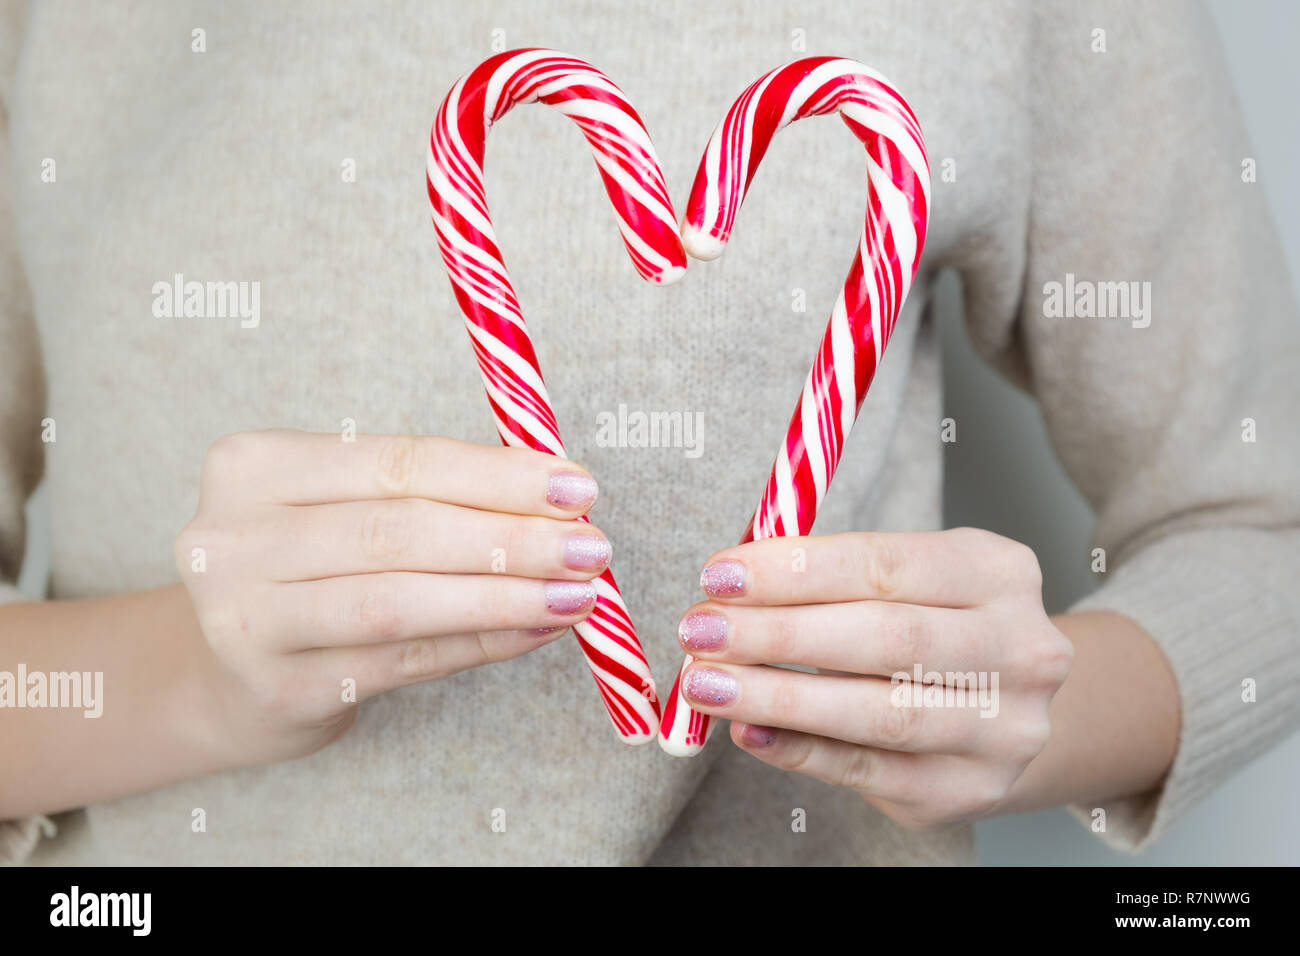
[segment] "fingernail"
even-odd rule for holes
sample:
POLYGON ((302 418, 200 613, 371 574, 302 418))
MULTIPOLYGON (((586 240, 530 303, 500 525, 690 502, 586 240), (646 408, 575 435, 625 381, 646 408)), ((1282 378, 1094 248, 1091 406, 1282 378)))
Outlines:
POLYGON ((609 563, 612 553, 611 543, 605 538, 588 534, 574 534, 566 540, 564 548, 564 565, 570 569, 580 571, 591 571, 601 569, 609 563))
POLYGON ((776 732, 772 728, 752 724, 746 725, 741 735, 742 739, 746 746, 757 748, 764 748, 772 746, 776 741, 776 732))
POLYGON ((547 499, 552 505, 569 510, 581 510, 594 503, 598 494, 598 486, 592 478, 584 474, 576 472, 558 472, 552 474, 549 479, 547 499))
POLYGON ((545 627, 530 629, 528 633, 534 636, 544 636, 551 635, 559 631, 567 629, 567 624, 563 626, 545 627))
POLYGON ((591 583, 582 582, 554 581, 545 583, 544 589, 547 608, 553 613, 566 615, 577 613, 586 609, 596 601, 596 589, 591 583))
POLYGON ((701 575, 700 584, 705 592, 716 597, 734 596, 744 594, 746 587, 746 574, 744 565, 738 560, 728 559, 712 563, 705 567, 701 575))
POLYGON ((693 668, 689 672, 683 686, 684 695, 694 703, 709 706, 720 706, 730 704, 738 697, 739 685, 735 678, 726 672, 704 668, 693 668))
POLYGON ((679 640, 683 647, 689 651, 710 651, 720 649, 725 643, 728 632, 728 621, 719 614, 701 612, 687 615, 680 621, 678 632, 679 640))

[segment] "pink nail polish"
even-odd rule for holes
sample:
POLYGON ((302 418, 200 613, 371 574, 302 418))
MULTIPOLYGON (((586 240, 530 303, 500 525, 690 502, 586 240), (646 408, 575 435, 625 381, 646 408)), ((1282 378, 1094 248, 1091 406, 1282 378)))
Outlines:
POLYGON ((552 474, 549 479, 547 498, 548 502, 558 507, 570 510, 581 510, 593 504, 598 494, 598 487, 595 481, 587 475, 576 472, 558 472, 552 474))
POLYGON ((718 614, 701 612, 687 615, 680 621, 678 631, 679 641, 686 650, 695 652, 717 650, 725 644, 729 628, 727 619, 718 614))
POLYGON ((694 703, 706 706, 723 706, 734 702, 739 692, 739 683, 729 674, 721 671, 704 668, 691 668, 683 684, 683 692, 688 699, 694 703))
POLYGON ((609 563, 612 553, 610 542, 605 538, 589 534, 574 534, 566 540, 564 548, 564 565, 570 569, 580 571, 592 571, 601 569, 609 563))
POLYGON ((585 610, 594 604, 597 596, 595 587, 587 582, 554 581, 545 583, 544 590, 547 608, 553 613, 563 615, 575 614, 585 610))
POLYGON ((758 725, 747 724, 740 737, 747 747, 764 748, 772 746, 776 741, 776 731, 771 728, 758 725))
POLYGON ((714 597, 740 596, 746 591, 746 573, 744 565, 737 560, 727 559, 709 564, 701 573, 700 584, 704 591, 714 597))
POLYGON ((555 626, 551 627, 544 627, 529 629, 528 634, 540 637, 554 634, 559 631, 566 630, 568 626, 555 626))

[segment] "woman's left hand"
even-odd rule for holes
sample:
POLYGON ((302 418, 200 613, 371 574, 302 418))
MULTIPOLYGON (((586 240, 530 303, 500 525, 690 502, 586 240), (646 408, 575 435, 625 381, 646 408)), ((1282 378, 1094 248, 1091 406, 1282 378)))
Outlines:
POLYGON ((686 673, 682 690, 695 709, 732 721, 731 736, 736 745, 769 764, 852 789, 901 825, 923 828, 992 815, 1049 739, 1048 705, 1070 671, 1074 646, 1048 618, 1041 600, 1041 571, 1031 548, 989 532, 963 528, 933 533, 861 533, 761 540, 721 551, 708 561, 700 582, 712 600, 695 606, 683 617, 678 639, 697 660, 686 673), (803 665, 821 672, 805 673, 768 665, 803 665))

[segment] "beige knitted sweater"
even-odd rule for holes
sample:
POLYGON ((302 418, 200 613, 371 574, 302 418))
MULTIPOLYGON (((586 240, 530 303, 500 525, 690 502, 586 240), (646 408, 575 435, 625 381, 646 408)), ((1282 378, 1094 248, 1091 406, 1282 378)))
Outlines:
MULTIPOLYGON (((550 46, 592 60, 627 90, 655 138, 675 200, 682 202, 704 142, 734 96, 765 69, 798 56, 832 52, 869 62, 899 85, 922 121, 934 173, 932 228, 918 278, 816 528, 931 530, 941 524, 941 419, 963 413, 944 406, 927 300, 941 269, 961 274, 971 337, 985 358, 1036 396, 1063 464, 1097 512, 1096 544, 1109 555, 1102 586, 1083 604, 1132 616, 1162 644, 1180 680, 1185 720, 1178 760, 1161 795, 1108 806, 1108 840, 1138 846, 1299 720, 1297 367, 1300 326, 1260 188, 1241 174, 1251 152, 1208 18, 1186 4, 714 3, 66 3, 4 4, 0 42, 0 572, 12 582, 23 550, 23 501, 43 473, 50 486, 53 526, 51 598, 103 595, 173 582, 171 538, 193 512, 203 450, 223 432, 267 427, 445 434, 490 444, 497 440, 466 337, 438 257, 423 186, 425 140, 440 98, 457 76, 499 47, 550 46), (260 283, 260 319, 158 317, 153 288, 175 278, 260 283), (1046 284, 1150 282, 1146 317, 1054 316, 1046 284), (44 418, 57 422, 57 442, 41 442, 44 418)), ((79 863, 961 863, 973 858, 968 826, 920 835, 899 829, 852 794, 762 765, 719 738, 693 761, 617 744, 575 644, 567 639, 526 657, 372 700, 347 738, 308 759, 199 779, 60 817, 53 838, 32 818, 0 827, 0 858, 79 863), (191 811, 202 807, 208 832, 191 833, 191 811)), ((502 122, 488 145, 488 194, 569 448, 602 482, 596 519, 615 544, 615 569, 661 684, 679 664, 675 620, 694 599, 703 558, 737 539, 751 513, 857 237, 866 186, 861 150, 837 121, 808 121, 777 138, 724 256, 666 290, 637 282, 583 142, 564 117, 527 107, 502 122), (701 455, 679 448, 603 447, 599 416, 628 410, 703 413, 701 455)))

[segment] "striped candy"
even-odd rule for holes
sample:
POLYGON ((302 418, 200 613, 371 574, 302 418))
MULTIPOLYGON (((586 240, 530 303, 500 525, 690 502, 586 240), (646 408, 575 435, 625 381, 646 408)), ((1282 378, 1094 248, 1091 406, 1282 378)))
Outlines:
MULTIPOLYGON (((685 247, 695 258, 712 259, 721 254, 752 178, 775 133, 795 120, 836 111, 866 147, 870 188, 864 227, 855 256, 759 504, 741 541, 808 534, 910 287, 924 243, 928 219, 930 178, 922 136, 917 120, 900 94, 880 74, 853 60, 815 56, 775 69, 758 80, 737 99, 709 142, 694 183, 682 232, 685 247)), ((694 659, 688 656, 669 696, 660 729, 660 745, 672 755, 691 756, 701 751, 710 731, 711 718, 692 710, 681 695, 682 675, 694 659)))
MULTIPOLYGON (((542 102, 569 116, 585 134, 618 217, 623 241, 639 275, 652 282, 669 283, 683 275, 686 262, 660 165, 642 121, 617 86, 587 62, 547 50, 520 49, 493 56, 461 78, 446 95, 432 130, 427 166, 427 186, 441 253, 457 300, 463 312, 502 442, 567 458, 530 335, 499 250, 486 203, 482 172, 487 131, 517 103, 542 102)), ((617 732, 627 744, 645 743, 654 737, 659 716, 658 701, 648 665, 611 572, 607 569, 595 582, 599 598, 591 615, 574 629, 617 732)))

